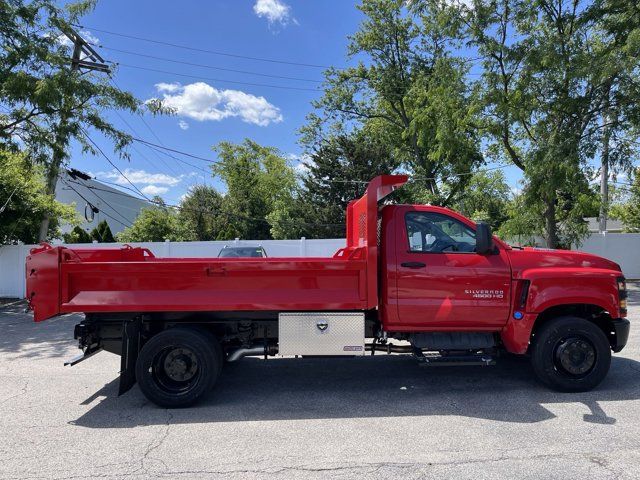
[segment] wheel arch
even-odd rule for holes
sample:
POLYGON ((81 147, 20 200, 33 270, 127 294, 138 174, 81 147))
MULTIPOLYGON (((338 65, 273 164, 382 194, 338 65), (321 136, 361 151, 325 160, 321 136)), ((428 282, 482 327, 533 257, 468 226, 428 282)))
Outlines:
POLYGON ((613 320, 608 311, 600 305, 587 303, 569 303, 567 304, 560 304, 549 307, 537 315, 531 329, 530 342, 543 325, 556 318, 570 316, 582 318, 593 323, 599 327, 608 338, 610 346, 614 347, 616 340, 613 325, 613 320))
POLYGON ((567 316, 575 316, 594 323, 605 333, 612 347, 617 343, 613 319, 605 307, 596 303, 577 303, 557 303, 549 306, 540 312, 526 314, 520 319, 511 318, 502 331, 500 336, 507 351, 516 354, 525 354, 529 353, 530 344, 536 332, 546 323, 556 318, 567 316))

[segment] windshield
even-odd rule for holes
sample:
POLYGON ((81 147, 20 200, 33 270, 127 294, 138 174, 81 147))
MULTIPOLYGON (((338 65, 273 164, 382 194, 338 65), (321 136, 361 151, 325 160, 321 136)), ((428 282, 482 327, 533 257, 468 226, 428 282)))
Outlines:
POLYGON ((229 258, 236 257, 234 258, 251 257, 266 257, 263 247, 225 247, 219 253, 218 257, 223 258, 229 258))

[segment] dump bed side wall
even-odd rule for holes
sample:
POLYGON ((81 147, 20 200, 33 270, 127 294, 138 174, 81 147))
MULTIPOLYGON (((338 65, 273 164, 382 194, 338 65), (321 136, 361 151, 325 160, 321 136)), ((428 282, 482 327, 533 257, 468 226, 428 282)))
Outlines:
POLYGON ((324 259, 291 259, 232 260, 212 259, 150 259, 140 262, 70 262, 61 264, 61 312, 81 311, 86 312, 205 311, 298 310, 361 310, 366 308, 366 265, 364 260, 324 259))

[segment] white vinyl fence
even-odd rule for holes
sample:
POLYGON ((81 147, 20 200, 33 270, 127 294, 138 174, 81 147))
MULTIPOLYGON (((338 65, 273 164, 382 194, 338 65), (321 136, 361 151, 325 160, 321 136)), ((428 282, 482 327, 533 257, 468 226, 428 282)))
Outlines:
MULTIPOLYGON (((155 242, 131 243, 131 245, 149 248, 158 257, 217 257, 220 251, 224 246, 261 245, 270 257, 330 257, 339 249, 345 247, 346 239, 328 239, 312 240, 303 238, 298 240, 272 240, 250 241, 239 240, 231 241, 175 242, 155 242)), ((0 297, 12 297, 23 298, 25 294, 25 259, 33 245, 11 245, 0 247, 0 297)), ((120 248, 122 243, 114 243, 102 244, 75 244, 69 246, 77 249, 86 248, 120 248)))
MULTIPOLYGON (((263 245, 269 257, 330 257, 340 248, 345 247, 345 239, 331 239, 309 240, 303 238, 299 240, 227 241, 203 242, 152 242, 131 244, 149 248, 157 257, 216 257, 221 249, 226 245, 263 245)), ((606 257, 620 264, 625 275, 628 279, 640 279, 640 234, 610 234, 592 234, 582 245, 579 250, 606 257)), ((25 259, 33 245, 0 246, 0 297, 24 297, 25 259)), ((116 248, 122 245, 118 243, 110 244, 74 244, 72 248, 116 248)))
POLYGON ((594 233, 584 241, 579 250, 586 252, 595 254, 609 259, 619 264, 622 268, 625 277, 629 279, 640 279, 640 233, 594 233))

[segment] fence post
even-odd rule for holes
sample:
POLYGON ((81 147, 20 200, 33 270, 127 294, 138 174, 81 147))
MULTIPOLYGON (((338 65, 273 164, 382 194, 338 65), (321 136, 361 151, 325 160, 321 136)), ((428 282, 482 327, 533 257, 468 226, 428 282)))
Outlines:
POLYGON ((301 257, 305 257, 307 256, 306 251, 306 237, 301 237, 300 239, 300 243, 299 254, 301 257))
POLYGON ((165 239, 165 252, 164 256, 167 257, 171 257, 171 244, 170 239, 165 239))
POLYGON ((18 251, 18 255, 19 265, 18 272, 22 272, 21 279, 19 283, 20 287, 19 286, 18 298, 26 298, 26 273, 25 266, 26 258, 31 248, 30 245, 20 244, 18 251))

